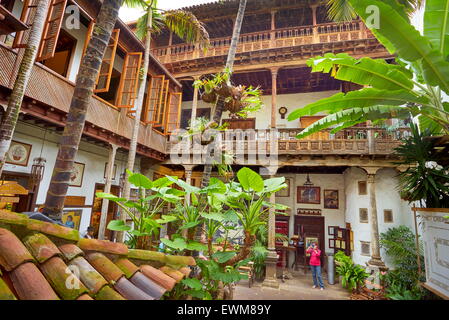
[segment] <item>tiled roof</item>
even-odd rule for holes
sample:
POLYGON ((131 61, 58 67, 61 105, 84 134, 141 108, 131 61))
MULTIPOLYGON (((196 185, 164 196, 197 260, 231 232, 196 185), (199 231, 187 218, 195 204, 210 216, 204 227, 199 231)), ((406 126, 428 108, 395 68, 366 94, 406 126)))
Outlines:
POLYGON ((193 257, 168 255, 158 252, 128 249, 127 245, 106 241, 80 238, 78 231, 50 223, 30 219, 25 215, 0 210, 0 300, 127 300, 149 300, 160 299, 165 292, 172 290, 176 283, 189 276, 191 266, 196 265, 193 257))

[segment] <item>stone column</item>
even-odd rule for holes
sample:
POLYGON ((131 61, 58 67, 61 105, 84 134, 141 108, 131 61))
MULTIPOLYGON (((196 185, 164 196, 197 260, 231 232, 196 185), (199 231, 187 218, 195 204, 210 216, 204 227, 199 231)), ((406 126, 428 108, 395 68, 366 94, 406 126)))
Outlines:
MULTIPOLYGON (((191 122, 192 124, 195 120, 197 116, 198 98, 199 91, 197 87, 194 86, 194 93, 192 107, 191 122)), ((200 79, 200 76, 193 76, 193 78, 194 82, 200 79)))
POLYGON ((272 12, 271 10, 271 29, 270 36, 271 44, 271 48, 273 48, 275 47, 276 39, 276 20, 275 18, 277 11, 273 10, 272 12))
POLYGON ((310 7, 312 10, 313 28, 313 43, 319 43, 318 29, 317 26, 317 5, 315 5, 310 7))
POLYGON ((272 101, 271 120, 271 128, 274 129, 276 128, 277 105, 277 77, 279 70, 279 68, 272 68, 270 69, 272 76, 272 101))
MULTIPOLYGON (((113 174, 114 164, 118 146, 114 144, 111 144, 111 148, 109 152, 109 156, 108 163, 106 171, 106 180, 105 184, 104 193, 110 193, 111 189, 113 174)), ((102 205, 101 216, 100 220, 99 233, 99 239, 104 241, 107 219, 109 203, 109 200, 103 198, 102 205)))
MULTIPOLYGON (((275 211, 272 207, 269 212, 268 225, 268 250, 269 252, 266 259, 266 272, 265 279, 263 283, 263 286, 274 288, 279 288, 279 282, 277 278, 277 267, 278 255, 275 248, 275 226, 276 220, 275 211)), ((278 167, 268 167, 270 178, 273 178, 277 172, 278 167)), ((271 203, 276 203, 276 195, 273 193, 270 198, 271 203)))
POLYGON ((371 167, 369 168, 363 168, 366 170, 367 174, 368 191, 370 200, 370 216, 371 238, 371 260, 367 263, 371 266, 380 268, 385 267, 385 265, 381 258, 380 251, 379 235, 378 220, 377 208, 376 197, 376 189, 375 180, 376 174, 379 168, 375 167, 371 167))

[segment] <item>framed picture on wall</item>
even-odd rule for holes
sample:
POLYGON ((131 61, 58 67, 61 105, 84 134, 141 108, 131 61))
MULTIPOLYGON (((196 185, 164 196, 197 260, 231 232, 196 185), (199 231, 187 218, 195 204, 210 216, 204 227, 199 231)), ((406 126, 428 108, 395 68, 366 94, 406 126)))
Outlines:
POLYGON ((291 179, 288 178, 284 180, 287 185, 287 187, 281 190, 276 193, 276 197, 290 197, 291 179))
POLYGON ((71 177, 70 178, 70 186, 75 187, 81 187, 83 182, 84 171, 85 169, 85 164, 76 162, 75 161, 71 177))
MULTIPOLYGON (((114 164, 113 172, 112 176, 112 180, 115 181, 116 176, 117 172, 117 164, 114 164)), ((106 177, 107 173, 108 162, 105 163, 104 174, 104 179, 108 178, 106 177)))
POLYGON ((78 209, 76 210, 65 210, 63 211, 62 222, 64 226, 77 230, 79 230, 83 210, 82 209, 78 209))
POLYGON ((297 203, 312 204, 320 204, 321 202, 321 188, 319 187, 312 187, 298 186, 297 191, 297 203))
POLYGON ((324 190, 324 208, 327 209, 339 209, 339 194, 338 190, 324 190))
POLYGON ((12 140, 11 145, 8 152, 6 154, 6 163, 15 165, 20 166, 27 167, 28 165, 29 160, 32 148, 32 145, 12 140))

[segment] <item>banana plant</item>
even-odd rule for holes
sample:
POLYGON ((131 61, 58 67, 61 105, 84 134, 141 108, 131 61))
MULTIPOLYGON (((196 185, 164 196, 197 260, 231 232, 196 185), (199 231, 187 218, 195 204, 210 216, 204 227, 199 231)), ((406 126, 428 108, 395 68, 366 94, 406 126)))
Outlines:
POLYGON ((412 117, 418 118, 421 128, 430 128, 433 133, 449 134, 449 103, 444 101, 443 94, 449 95, 449 0, 426 0, 424 20, 424 36, 419 33, 410 23, 406 7, 396 0, 381 1, 377 0, 348 0, 349 4, 364 21, 372 21, 372 12, 366 9, 370 6, 378 9, 379 28, 368 23, 367 25, 378 40, 392 54, 396 55, 396 64, 390 64, 381 59, 362 58, 356 59, 346 54, 328 54, 310 59, 307 63, 313 72, 329 73, 334 79, 355 83, 366 87, 346 94, 340 93, 313 103, 292 112, 288 118, 291 122, 303 116, 325 113, 328 115, 308 127, 296 137, 300 139, 324 129, 333 127, 332 133, 363 122, 371 121, 375 124, 385 120, 394 118, 405 119, 412 117))

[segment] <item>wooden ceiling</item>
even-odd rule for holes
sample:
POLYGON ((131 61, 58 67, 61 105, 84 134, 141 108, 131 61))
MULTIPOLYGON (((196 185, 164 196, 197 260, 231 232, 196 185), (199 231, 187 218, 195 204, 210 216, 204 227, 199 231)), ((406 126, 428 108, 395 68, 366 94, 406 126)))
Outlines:
MULTIPOLYGON (((311 73, 308 67, 299 68, 283 69, 279 71, 277 84, 278 94, 286 94, 312 92, 316 92, 341 89, 341 82, 332 78, 327 74, 319 73, 311 73)), ((259 86, 263 91, 263 95, 271 95, 272 89, 272 81, 271 72, 267 70, 263 70, 259 71, 240 73, 235 73, 232 78, 233 85, 241 85, 257 87, 259 86)), ((193 80, 182 80, 183 88, 183 101, 193 101, 193 80)))

